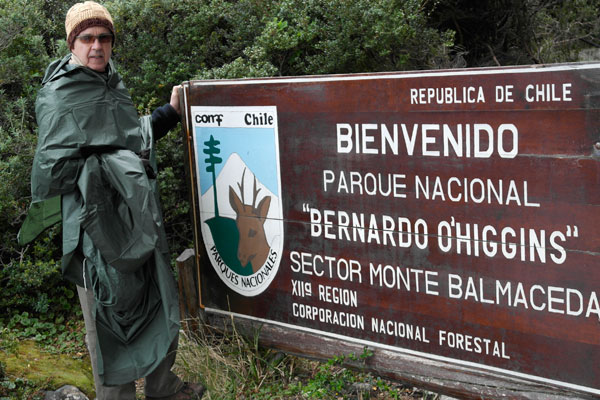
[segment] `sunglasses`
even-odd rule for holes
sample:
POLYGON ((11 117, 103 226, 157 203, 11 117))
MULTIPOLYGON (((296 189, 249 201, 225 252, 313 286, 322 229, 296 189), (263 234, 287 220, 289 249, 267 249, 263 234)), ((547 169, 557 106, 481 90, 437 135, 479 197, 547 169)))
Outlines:
POLYGON ((76 39, 79 39, 82 43, 86 44, 90 44, 95 42, 97 38, 99 42, 103 44, 108 43, 112 43, 113 37, 113 35, 109 33, 109 34, 92 35, 88 34, 77 36, 76 35, 76 39))

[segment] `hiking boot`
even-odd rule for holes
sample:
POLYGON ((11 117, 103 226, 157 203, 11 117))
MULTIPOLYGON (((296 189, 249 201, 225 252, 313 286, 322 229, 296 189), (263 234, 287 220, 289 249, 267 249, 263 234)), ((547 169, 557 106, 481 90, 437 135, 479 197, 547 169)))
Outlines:
POLYGON ((202 398, 205 391, 205 389, 203 385, 196 383, 191 383, 185 382, 183 386, 179 391, 172 395, 164 397, 154 397, 146 396, 146 400, 198 400, 202 398))

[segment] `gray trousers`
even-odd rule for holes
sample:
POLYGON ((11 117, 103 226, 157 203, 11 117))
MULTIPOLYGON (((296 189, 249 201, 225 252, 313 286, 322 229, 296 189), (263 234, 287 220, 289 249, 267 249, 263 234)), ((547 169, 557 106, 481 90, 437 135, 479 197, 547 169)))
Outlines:
MULTIPOLYGON (((85 290, 84 288, 77 286, 78 293, 84 318, 86 330, 86 342, 90 355, 96 391, 97 400, 136 400, 136 389, 135 382, 132 382, 116 386, 105 386, 100 384, 100 380, 97 370, 97 358, 96 354, 97 346, 97 336, 95 323, 92 311, 95 304, 95 300, 91 289, 85 290)), ((175 360, 178 343, 178 337, 176 337, 169 349, 167 356, 152 373, 145 377, 145 392, 146 396, 157 397, 163 397, 172 395, 182 388, 183 383, 171 370, 175 360)))

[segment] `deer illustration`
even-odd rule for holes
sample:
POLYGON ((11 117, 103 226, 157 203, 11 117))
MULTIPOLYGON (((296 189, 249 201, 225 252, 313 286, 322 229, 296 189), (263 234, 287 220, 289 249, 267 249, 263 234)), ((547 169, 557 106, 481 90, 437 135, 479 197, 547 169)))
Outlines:
POLYGON ((236 219, 236 223, 239 233, 238 251, 237 255, 240 262, 243 267, 249 262, 251 262, 254 274, 263 265, 267 258, 270 248, 264 230, 264 224, 270 205, 271 199, 270 195, 265 197, 255 206, 258 194, 261 189, 256 190, 256 177, 254 177, 253 194, 252 205, 244 204, 244 176, 247 169, 244 169, 241 180, 238 184, 241 193, 242 199, 239 198, 232 186, 229 186, 229 200, 232 207, 237 215, 236 219))

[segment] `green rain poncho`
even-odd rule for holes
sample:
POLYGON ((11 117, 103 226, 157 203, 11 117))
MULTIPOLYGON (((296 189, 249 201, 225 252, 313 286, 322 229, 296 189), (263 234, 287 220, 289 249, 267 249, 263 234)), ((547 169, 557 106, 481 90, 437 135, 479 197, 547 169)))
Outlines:
POLYGON ((80 65, 69 64, 70 55, 49 65, 36 104, 36 114, 39 127, 39 137, 32 172, 32 207, 19 235, 20 243, 31 242, 43 229, 63 219, 63 276, 81 286, 93 291, 96 302, 95 316, 98 335, 98 370, 104 385, 115 385, 131 382, 150 373, 164 358, 179 329, 177 292, 168 260, 168 252, 155 181, 148 178, 140 156, 145 156, 154 167, 151 117, 139 119, 129 95, 113 65, 109 63, 107 74, 101 74, 80 65))

